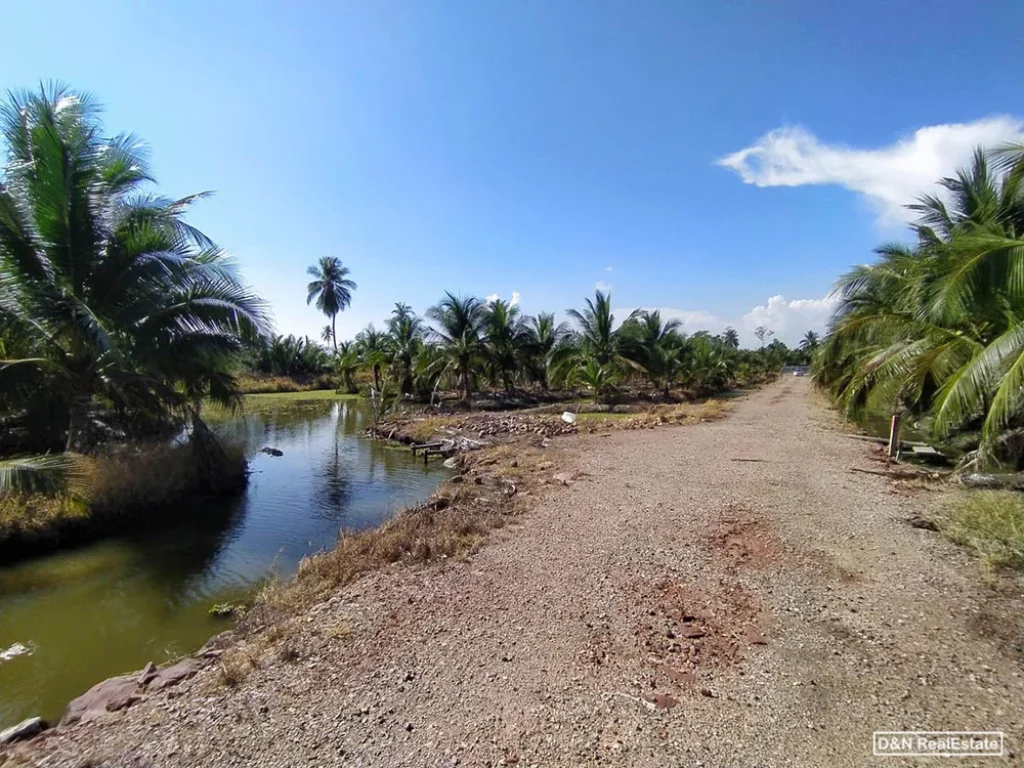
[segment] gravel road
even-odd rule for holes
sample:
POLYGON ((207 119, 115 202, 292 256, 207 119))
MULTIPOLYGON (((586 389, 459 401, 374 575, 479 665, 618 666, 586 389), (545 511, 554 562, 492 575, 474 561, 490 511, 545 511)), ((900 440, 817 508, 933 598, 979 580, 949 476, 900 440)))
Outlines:
POLYGON ((1001 730, 1007 732, 1007 756, 981 763, 1019 765, 1024 723, 1019 594, 984 584, 978 564, 934 532, 910 527, 904 520, 936 501, 936 492, 900 493, 883 477, 848 471, 873 466, 866 443, 843 436, 830 413, 816 404, 807 379, 787 378, 738 402, 726 420, 692 426, 573 437, 557 441, 578 479, 548 491, 528 513, 467 562, 421 569, 394 568, 359 581, 302 619, 294 642, 298 660, 263 664, 235 689, 223 686, 214 668, 103 723, 68 729, 40 740, 27 755, 49 766, 499 766, 852 766, 904 764, 872 757, 873 730, 1001 730))

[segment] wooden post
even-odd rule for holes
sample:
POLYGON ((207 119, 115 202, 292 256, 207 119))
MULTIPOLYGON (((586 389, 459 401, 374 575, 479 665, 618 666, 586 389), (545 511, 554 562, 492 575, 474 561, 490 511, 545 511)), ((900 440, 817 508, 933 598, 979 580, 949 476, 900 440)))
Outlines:
POLYGON ((892 459, 896 459, 900 448, 900 433, 901 417, 899 413, 892 415, 891 428, 888 449, 888 456, 892 459))

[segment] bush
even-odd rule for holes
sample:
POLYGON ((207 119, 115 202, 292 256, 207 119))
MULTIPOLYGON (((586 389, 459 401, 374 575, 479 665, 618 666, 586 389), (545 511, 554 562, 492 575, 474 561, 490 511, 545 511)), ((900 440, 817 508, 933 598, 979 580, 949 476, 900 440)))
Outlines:
MULTIPOLYGON (((51 548, 66 542, 90 537, 111 529, 120 530, 152 520, 157 515, 163 515, 168 508, 187 499, 209 495, 208 483, 191 445, 158 444, 134 447, 104 454, 79 457, 66 492, 53 496, 38 493, 28 494, 13 493, 0 496, 0 552, 17 557, 36 549, 51 548)), ((240 446, 224 446, 228 461, 217 480, 222 487, 240 487, 244 485, 247 462, 240 446)))

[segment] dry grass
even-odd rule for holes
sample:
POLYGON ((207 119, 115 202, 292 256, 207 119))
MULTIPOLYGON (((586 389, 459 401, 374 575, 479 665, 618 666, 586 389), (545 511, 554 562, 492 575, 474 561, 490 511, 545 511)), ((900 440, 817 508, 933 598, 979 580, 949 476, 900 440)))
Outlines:
POLYGON ((219 678, 221 683, 229 687, 238 687, 258 666, 255 658, 247 649, 240 647, 233 647, 226 650, 219 658, 219 678))
POLYGON ((965 547, 981 558, 986 567, 991 569, 1008 568, 1024 570, 1024 500, 1019 493, 1008 491, 974 491, 963 495, 948 506, 936 521, 941 532, 955 542, 965 547))
POLYGON ((408 428, 408 434, 417 442, 425 442, 435 436, 443 430, 443 428, 450 427, 461 420, 456 417, 427 417, 416 421, 408 428))
POLYGON ((237 378, 237 383, 241 392, 249 394, 300 392, 322 390, 333 390, 339 386, 339 381, 337 377, 330 374, 320 374, 322 375, 295 378, 286 376, 256 375, 242 375, 237 378))

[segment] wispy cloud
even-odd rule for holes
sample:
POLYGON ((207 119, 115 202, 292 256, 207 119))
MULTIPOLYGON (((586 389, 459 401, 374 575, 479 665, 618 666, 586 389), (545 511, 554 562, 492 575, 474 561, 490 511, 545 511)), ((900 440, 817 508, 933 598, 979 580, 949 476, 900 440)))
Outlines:
POLYGON ((613 271, 613 267, 611 266, 606 266, 605 269, 606 272, 610 273, 613 271))
POLYGON ((595 285, 595 290, 599 291, 603 293, 608 293, 612 290, 612 285, 602 280, 603 281, 598 281, 595 285))
POLYGON ((882 224, 891 225, 907 221, 915 217, 903 207, 915 201, 922 193, 937 191, 936 180, 949 175, 968 162, 974 149, 979 146, 989 148, 1024 139, 1024 121, 1007 116, 995 116, 968 123, 943 124, 924 127, 890 145, 871 149, 859 149, 822 142, 808 130, 800 126, 782 127, 768 133, 752 145, 718 160, 717 164, 736 172, 745 183, 761 187, 789 187, 809 185, 838 185, 865 196, 878 210, 882 224))

